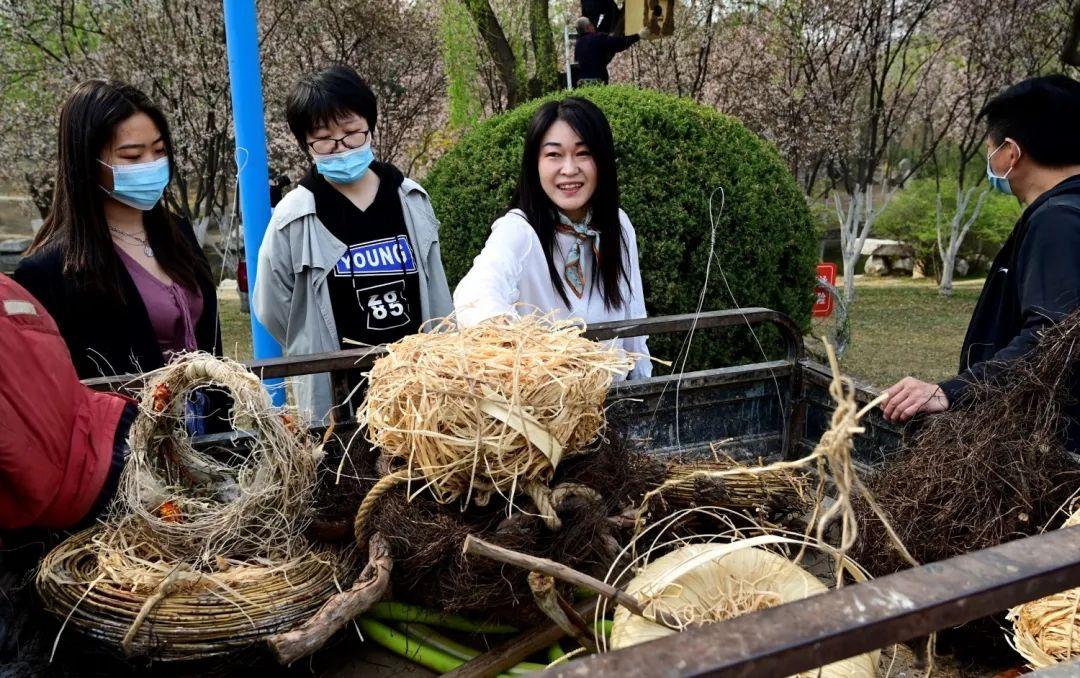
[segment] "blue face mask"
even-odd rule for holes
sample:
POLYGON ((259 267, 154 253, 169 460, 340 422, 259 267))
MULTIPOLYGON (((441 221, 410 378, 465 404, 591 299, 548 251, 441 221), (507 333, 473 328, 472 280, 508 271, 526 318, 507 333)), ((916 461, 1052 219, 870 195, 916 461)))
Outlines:
POLYGON ((316 168, 327 180, 339 184, 349 184, 357 181, 364 176, 374 159, 370 143, 360 147, 333 154, 314 156, 316 168))
POLYGON ((113 190, 108 194, 118 201, 133 208, 146 211, 154 207, 160 200, 171 176, 168 156, 150 162, 122 165, 109 165, 100 160, 101 164, 111 168, 113 176, 113 190))
POLYGON ((1015 165, 1011 166, 1003 175, 996 175, 992 170, 990 161, 992 157, 1006 145, 1011 141, 1006 140, 987 156, 987 173, 988 181, 992 189, 1004 194, 1009 195, 1013 194, 1010 183, 1007 178, 1013 170, 1015 165))

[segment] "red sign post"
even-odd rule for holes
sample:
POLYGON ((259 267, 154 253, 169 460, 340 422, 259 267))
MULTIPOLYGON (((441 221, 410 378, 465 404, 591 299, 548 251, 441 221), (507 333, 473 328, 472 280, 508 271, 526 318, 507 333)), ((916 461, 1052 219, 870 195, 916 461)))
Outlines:
MULTIPOLYGON (((834 306, 834 300, 828 289, 824 285, 820 284, 816 288, 816 299, 812 309, 812 316, 817 317, 827 317, 832 314, 834 306)), ((835 286, 837 270, 836 265, 832 263, 821 263, 817 265, 817 279, 823 283, 826 283, 831 286, 835 286)))

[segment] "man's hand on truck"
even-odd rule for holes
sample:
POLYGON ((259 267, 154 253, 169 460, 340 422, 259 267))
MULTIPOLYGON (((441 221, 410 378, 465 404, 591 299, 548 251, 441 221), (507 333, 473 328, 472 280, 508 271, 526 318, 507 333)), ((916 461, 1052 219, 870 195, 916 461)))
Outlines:
POLYGON ((889 396, 888 400, 881 406, 886 419, 893 422, 906 422, 915 415, 921 413, 935 413, 947 410, 949 406, 948 398, 937 384, 928 383, 911 377, 906 377, 885 391, 889 396))

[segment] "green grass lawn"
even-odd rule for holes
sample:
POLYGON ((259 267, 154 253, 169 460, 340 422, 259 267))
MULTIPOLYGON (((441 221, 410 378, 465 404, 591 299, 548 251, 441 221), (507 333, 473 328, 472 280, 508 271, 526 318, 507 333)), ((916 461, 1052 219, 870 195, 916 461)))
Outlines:
MULTIPOLYGON (((981 279, 956 283, 952 299, 940 298, 933 280, 862 279, 857 282, 856 299, 850 310, 852 342, 841 364, 845 372, 871 385, 885 388, 905 376, 914 376, 929 381, 937 381, 955 374, 964 333, 982 285, 981 279)), ((245 361, 252 356, 249 316, 241 312, 239 300, 235 294, 222 293, 220 310, 224 352, 231 357, 245 361)))
POLYGON ((856 283, 856 299, 849 310, 851 325, 851 344, 842 361, 842 370, 869 384, 880 387, 890 386, 904 376, 913 376, 932 383, 955 374, 959 363, 959 354, 967 325, 983 284, 982 280, 963 281, 955 284, 952 298, 939 297, 934 280, 887 279, 883 280, 862 280, 856 283))
POLYGON ((223 352, 227 356, 242 361, 251 359, 253 353, 249 315, 241 311, 240 301, 237 294, 228 292, 219 292, 219 312, 221 327, 223 352))

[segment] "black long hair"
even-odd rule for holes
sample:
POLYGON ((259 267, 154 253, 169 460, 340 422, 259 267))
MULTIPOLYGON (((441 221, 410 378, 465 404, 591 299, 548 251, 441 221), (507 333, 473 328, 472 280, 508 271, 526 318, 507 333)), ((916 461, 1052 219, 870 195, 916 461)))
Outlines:
MULTIPOLYGON (((123 300, 120 271, 124 265, 114 248, 104 211, 105 192, 99 185, 99 158, 102 150, 112 139, 118 125, 137 113, 145 113, 159 130, 169 159, 170 174, 174 165, 174 150, 168 125, 163 112, 135 87, 119 82, 95 79, 82 82, 74 88, 60 112, 57 167, 52 206, 27 253, 54 247, 61 249, 64 274, 71 277, 80 288, 116 300, 123 300)), ((157 262, 171 279, 194 291, 198 282, 209 283, 211 278, 208 266, 182 234, 176 219, 166 208, 163 200, 143 214, 144 227, 157 262)))
POLYGON ((600 233, 599 258, 592 272, 593 284, 599 282, 605 306, 609 310, 621 308, 627 300, 623 299, 620 280, 629 281, 625 258, 626 246, 619 217, 620 202, 613 136, 609 123, 601 110, 594 103, 579 97, 569 97, 562 100, 543 104, 533 116, 527 131, 520 175, 510 206, 522 210, 539 237, 547 261, 552 284, 564 303, 569 304, 562 275, 556 268, 553 255, 556 240, 557 208, 542 188, 538 169, 542 140, 549 129, 558 119, 564 121, 577 133, 590 150, 597 169, 597 185, 589 203, 592 211, 591 227, 600 233))

